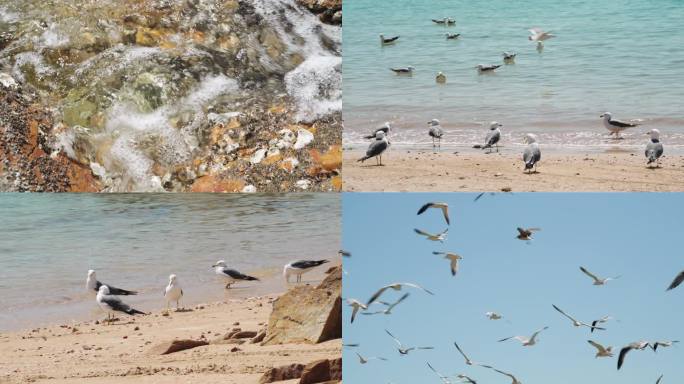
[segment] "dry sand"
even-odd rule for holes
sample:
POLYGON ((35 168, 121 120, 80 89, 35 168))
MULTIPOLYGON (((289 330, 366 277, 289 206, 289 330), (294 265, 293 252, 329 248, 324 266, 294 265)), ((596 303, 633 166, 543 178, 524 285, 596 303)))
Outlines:
MULTIPOLYGON (((245 331, 257 331, 266 328, 271 310, 271 303, 278 295, 273 295, 195 306, 191 312, 171 312, 169 316, 163 316, 159 310, 147 316, 130 317, 123 315, 118 322, 107 325, 93 321, 58 325, 30 330, 0 334, 0 383, 219 383, 257 383, 262 373, 271 367, 295 363, 306 364, 315 360, 341 357, 341 340, 333 340, 315 345, 295 344, 264 346, 247 342, 241 345, 227 344, 212 344, 165 355, 154 354, 151 350, 157 344, 175 339, 218 340, 235 326, 245 331)), ((298 379, 281 383, 296 383, 298 379)))
POLYGON ((524 174, 520 153, 496 153, 488 154, 472 149, 454 151, 443 149, 440 153, 392 148, 388 156, 383 156, 383 166, 375 166, 375 158, 359 164, 356 160, 365 153, 359 150, 345 150, 343 170, 344 180, 343 190, 362 192, 397 191, 419 192, 424 191, 456 192, 499 191, 509 189, 513 191, 566 191, 570 192, 613 191, 684 191, 684 155, 663 156, 660 169, 647 169, 643 152, 630 152, 620 151, 600 153, 562 153, 544 152, 536 174, 524 174))

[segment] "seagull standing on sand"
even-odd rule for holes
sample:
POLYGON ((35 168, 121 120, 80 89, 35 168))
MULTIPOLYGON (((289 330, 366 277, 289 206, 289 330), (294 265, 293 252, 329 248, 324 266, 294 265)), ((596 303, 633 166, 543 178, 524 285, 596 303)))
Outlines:
POLYGON ((448 208, 448 204, 443 202, 429 202, 425 204, 418 210, 417 215, 420 215, 430 208, 441 209, 447 225, 450 225, 450 222, 448 208))
POLYGON ((444 73, 440 71, 440 72, 437 73, 436 78, 436 82, 440 84, 442 84, 446 83, 446 75, 442 74, 444 73))
POLYGON ((283 275, 287 283, 289 283, 289 279, 291 275, 296 275, 296 282, 301 282, 301 278, 302 274, 310 271, 316 267, 329 262, 328 260, 300 260, 298 261, 291 262, 284 266, 283 275))
POLYGON ((387 361, 387 359, 382 357, 371 357, 365 358, 358 353, 356 353, 359 358, 360 365, 361 364, 365 364, 372 360, 378 360, 387 361))
POLYGON ((534 232, 541 231, 541 228, 524 228, 518 227, 517 229, 519 233, 517 237, 517 238, 521 240, 528 241, 533 240, 532 236, 534 232))
POLYGON ((177 312, 180 306, 180 301, 183 295, 183 291, 180 285, 177 280, 177 276, 174 274, 169 275, 169 282, 164 291, 164 295, 166 303, 166 307, 167 313, 170 307, 170 303, 175 301, 176 305, 177 312))
POLYGON ((622 348, 620 351, 617 364, 617 369, 619 370, 623 364, 627 354, 629 352, 632 350, 643 350, 650 346, 649 342, 645 341, 637 341, 639 342, 634 342, 622 348))
POLYGON ((541 153, 537 139, 536 135, 529 133, 525 135, 523 142, 528 145, 527 146, 524 151, 523 156, 523 160, 525 164, 524 170, 530 172, 534 169, 534 173, 537 173, 536 167, 541 158, 541 153))
POLYGON ((212 266, 216 274, 220 276, 227 282, 226 289, 230 289, 232 284, 241 281, 259 281, 259 279, 255 277, 250 276, 243 274, 236 270, 228 268, 224 260, 220 260, 212 266))
POLYGON ((658 129, 652 129, 646 134, 650 135, 650 142, 646 145, 645 155, 648 160, 646 164, 650 167, 652 163, 656 163, 656 168, 660 167, 659 161, 664 151, 663 145, 659 139, 660 133, 658 129))
POLYGON ((355 299, 347 299, 347 304, 353 308, 352 310, 351 323, 353 323, 356 315, 359 310, 365 310, 369 307, 368 306, 355 299))
POLYGON ((670 285, 667 289, 667 291, 671 290, 679 286, 684 280, 684 271, 682 271, 676 276, 670 285))
POLYGON ((615 135, 615 139, 621 139, 620 132, 629 128, 637 127, 640 124, 636 122, 626 122, 612 118, 612 114, 610 112, 606 112, 600 116, 602 119, 603 124, 606 129, 610 131, 610 135, 615 135))
POLYGON ((433 234, 416 228, 416 229, 413 230, 418 234, 426 237, 428 240, 435 241, 443 242, 446 238, 448 230, 448 228, 444 230, 444 231, 437 234, 433 234))
POLYGON ((613 277, 603 278, 597 277, 597 276, 593 274, 585 268, 581 266, 580 265, 580 270, 588 276, 594 280, 593 285, 599 286, 601 285, 605 285, 608 281, 617 279, 621 277, 620 275, 613 277))
POLYGON ((364 136, 364 139, 375 139, 377 135, 377 133, 381 131, 384 132, 385 136, 388 137, 390 133, 391 129, 391 123, 388 121, 383 124, 383 126, 373 131, 371 134, 364 136))
POLYGON ((130 306, 122 302, 117 296, 111 295, 107 285, 101 285, 96 296, 96 300, 99 306, 107 313, 107 317, 106 321, 111 323, 112 319, 112 312, 120 312, 128 314, 132 316, 139 314, 145 314, 144 312, 131 308, 130 306))
MULTIPOLYGON (((94 270, 89 270, 87 275, 86 288, 88 291, 98 293, 101 286, 106 285, 97 280, 96 273, 94 270)), ((137 292, 118 288, 114 287, 110 285, 107 285, 109 292, 108 294, 113 295, 137 295, 137 292)))
POLYGON ((428 133, 431 138, 432 138, 433 148, 437 146, 441 148, 441 139, 444 135, 442 128, 438 119, 432 119, 427 123, 429 128, 428 133), (435 143, 435 139, 437 139, 437 145, 435 143))
POLYGON ((376 134, 376 140, 370 144, 366 152, 365 156, 356 161, 363 162, 368 159, 375 157, 376 159, 376 165, 382 166, 382 153, 386 151, 389 146, 389 143, 383 131, 378 131, 376 134))
POLYGON ((389 303, 381 301, 377 301, 380 303, 387 306, 387 308, 386 309, 373 312, 362 312, 363 315, 374 315, 379 314, 390 315, 392 310, 395 307, 403 301, 411 294, 407 293, 406 293, 400 297, 397 301, 393 303, 389 303))
POLYGON ((503 316, 495 312, 491 312, 491 311, 485 313, 486 317, 491 320, 498 320, 503 318, 503 316))
POLYGON ((572 321, 573 325, 576 327, 584 326, 593 329, 605 330, 606 329, 601 327, 590 325, 588 324, 577 320, 571 316, 562 311, 559 307, 553 305, 553 308, 572 321))
POLYGON ((539 334, 540 333, 545 330, 549 328, 546 326, 534 332, 529 338, 524 336, 513 336, 505 338, 498 340, 498 342, 503 342, 508 340, 513 339, 520 341, 522 344, 522 346, 532 346, 536 344, 536 339, 539 334))
POLYGON ((490 149, 489 153, 491 153, 493 146, 496 146, 496 151, 499 152, 498 143, 501 137, 501 133, 500 129, 503 125, 493 120, 490 124, 490 131, 487 135, 485 139, 485 145, 481 149, 490 149))
POLYGON ((588 343, 595 347, 597 350, 597 354, 596 352, 595 358, 604 357, 612 357, 613 355, 612 350, 612 346, 607 347, 607 348, 600 344, 591 340, 588 340, 588 343))
POLYGON ((400 36, 396 36, 388 37, 387 38, 382 34, 379 35, 381 42, 381 44, 384 45, 392 44, 397 41, 400 36))
POLYGON ((417 284, 411 283, 392 283, 381 288, 373 294, 369 300, 367 301, 366 306, 368 306, 378 299, 387 289, 392 289, 396 291, 400 291, 403 286, 409 287, 421 290, 431 295, 435 294, 428 290, 417 284))
POLYGON ((430 346, 422 347, 404 347, 402 343, 394 336, 387 330, 385 330, 388 335, 394 339, 394 340, 397 344, 397 349, 401 356, 402 355, 407 355, 410 351, 415 350, 426 350, 433 349, 435 348, 430 346))
POLYGON ((458 261, 462 259, 462 256, 459 255, 454 253, 444 252, 438 252, 434 251, 433 254, 438 255, 443 255, 445 259, 450 260, 450 268, 452 276, 456 275, 458 271, 458 261))

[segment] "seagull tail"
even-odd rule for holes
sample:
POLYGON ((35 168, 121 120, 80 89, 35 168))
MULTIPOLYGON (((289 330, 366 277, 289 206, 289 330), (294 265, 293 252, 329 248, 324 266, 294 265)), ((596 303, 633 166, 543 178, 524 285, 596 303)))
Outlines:
POLYGON ((365 156, 357 160, 357 162, 363 162, 371 157, 368 156, 365 156))
POLYGON ((525 163, 525 169, 532 169, 534 166, 534 160, 529 160, 529 161, 525 163))
POLYGON ((134 315, 138 314, 142 315, 146 315, 147 313, 131 308, 125 312, 130 315, 134 315))

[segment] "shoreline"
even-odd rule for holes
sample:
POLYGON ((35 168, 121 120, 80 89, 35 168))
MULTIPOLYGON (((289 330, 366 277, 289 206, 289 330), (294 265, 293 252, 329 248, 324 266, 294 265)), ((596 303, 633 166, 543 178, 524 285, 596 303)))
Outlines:
POLYGON ((567 153, 543 151, 537 174, 525 174, 520 153, 503 151, 499 153, 486 154, 473 149, 467 152, 448 151, 444 148, 438 154, 430 151, 393 148, 383 159, 384 166, 376 167, 373 159, 362 164, 356 161, 364 152, 360 150, 348 150, 344 152, 344 180, 343 191, 379 192, 384 191, 407 192, 431 191, 454 192, 510 191, 515 192, 599 192, 615 191, 634 192, 642 191, 663 192, 684 191, 684 155, 663 155, 660 169, 648 169, 642 152, 627 151, 604 153, 583 152, 579 153, 567 153))

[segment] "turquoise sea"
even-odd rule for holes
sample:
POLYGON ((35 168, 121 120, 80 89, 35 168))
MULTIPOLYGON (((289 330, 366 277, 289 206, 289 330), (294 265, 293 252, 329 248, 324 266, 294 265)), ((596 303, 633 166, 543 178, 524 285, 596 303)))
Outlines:
POLYGON ((343 48, 343 96, 345 128, 344 141, 347 146, 365 145, 361 136, 388 120, 394 122, 393 144, 413 146, 430 143, 425 122, 432 118, 440 119, 446 132, 444 144, 469 146, 483 141, 487 129, 480 123, 495 120, 504 124, 502 143, 506 145, 521 144, 524 132, 537 132, 542 145, 567 149, 641 149, 647 140, 644 132, 651 128, 658 128, 668 151, 684 150, 684 1, 619 0, 611 2, 531 0, 522 1, 402 0, 388 1, 346 0, 344 9, 343 48), (621 120, 642 119, 644 126, 627 133, 619 143, 609 139, 599 117, 606 110, 621 120), (491 75, 478 75, 476 64, 502 64, 502 51, 512 51, 518 54, 515 64, 504 65, 491 75), (543 51, 538 52, 535 43, 528 41, 528 29, 535 27, 552 32, 558 36, 546 42, 543 51), (380 46, 379 33, 401 36, 395 45, 380 46), (388 67, 416 67, 413 76, 396 76, 388 67), (455 26, 437 25, 430 20, 455 17, 455 26), (435 76, 439 70, 447 76, 447 84, 436 85, 435 76), (462 33, 458 40, 446 40, 445 33, 462 33))
MULTIPOLYGON (((319 258, 338 260, 337 251, 340 247, 340 200, 337 194, 228 195, 214 194, 117 194, 111 195, 89 194, 0 194, 0 331, 15 329, 60 321, 101 318, 102 314, 91 295, 84 290, 88 269, 96 269, 99 280, 125 289, 138 290, 140 295, 126 297, 125 301, 145 311, 161 310, 164 306, 162 292, 171 273, 177 274, 185 292, 185 304, 190 305, 275 292, 286 289, 281 274, 282 266, 292 259, 319 258), (232 267, 261 278, 261 283, 239 285, 228 291, 210 268, 218 259, 224 259, 232 267)), ((304 275, 305 281, 317 276, 304 275)))

